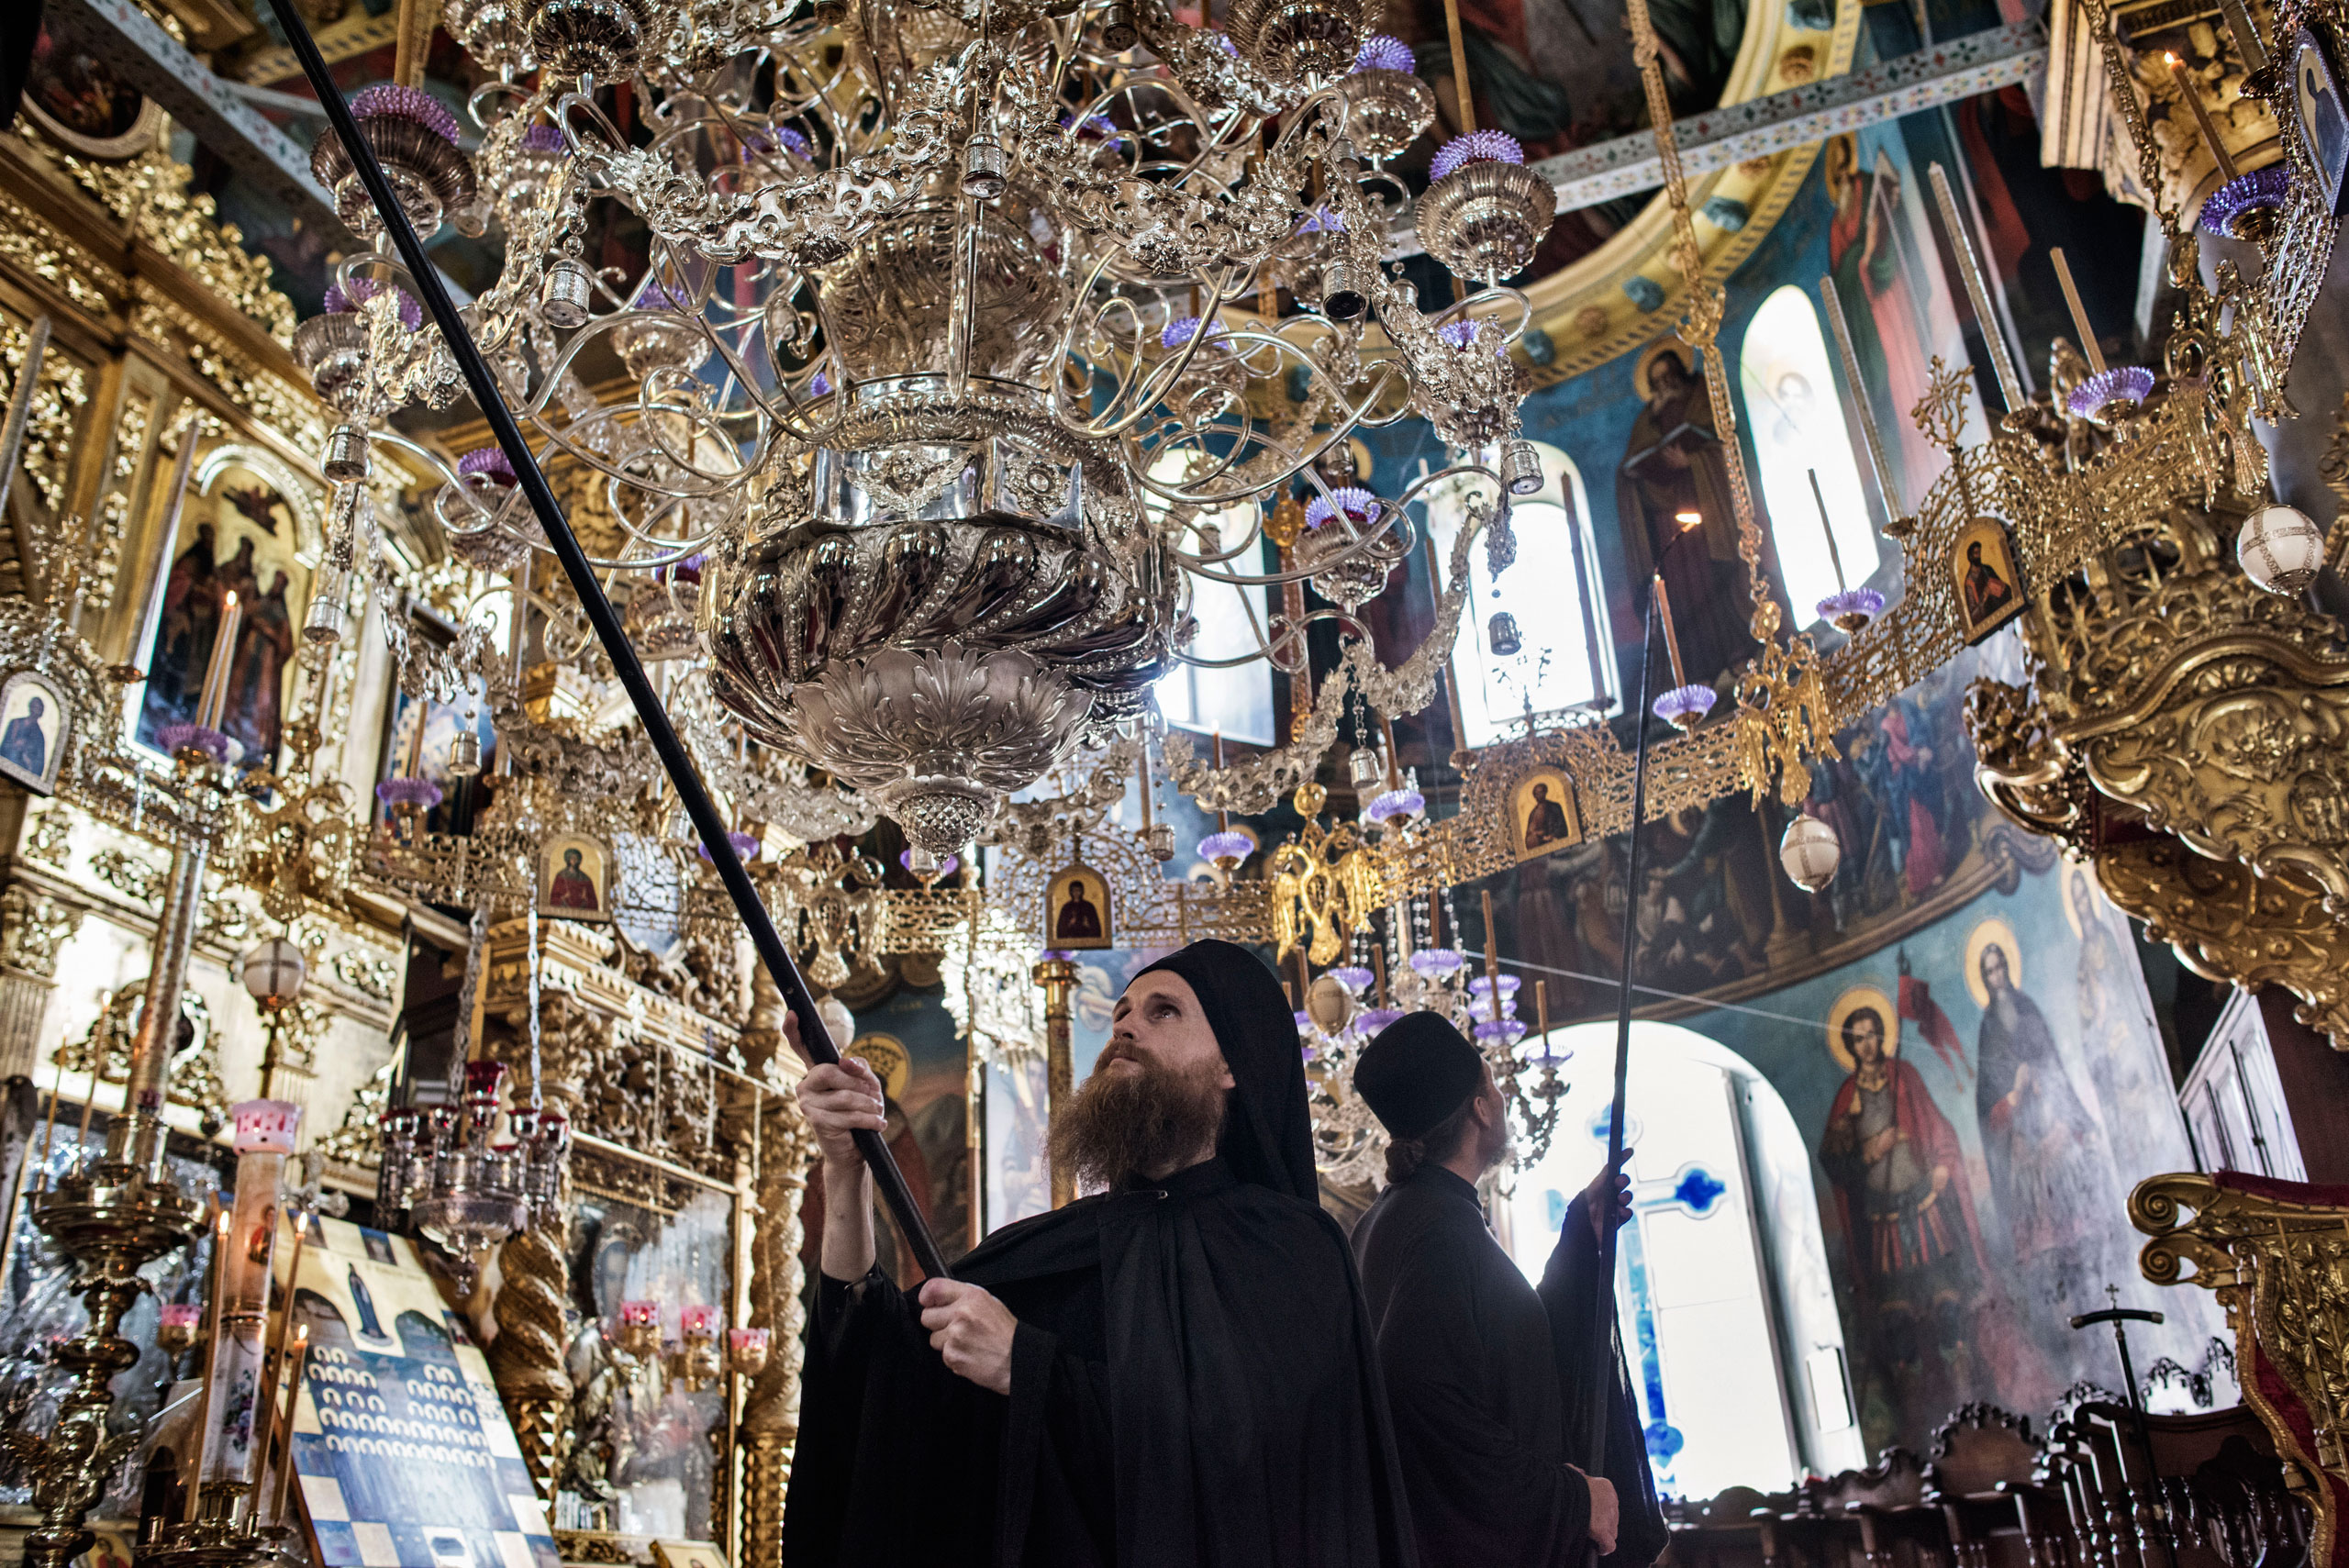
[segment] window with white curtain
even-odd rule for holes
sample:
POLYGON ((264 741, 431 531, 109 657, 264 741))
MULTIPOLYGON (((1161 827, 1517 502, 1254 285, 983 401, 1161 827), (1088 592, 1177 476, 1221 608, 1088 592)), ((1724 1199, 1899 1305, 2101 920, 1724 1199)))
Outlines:
MULTIPOLYGON (((1545 478, 1542 490, 1512 505, 1517 559, 1497 580, 1489 570, 1482 539, 1471 549, 1470 600, 1455 651, 1465 746, 1481 749, 1521 730, 1528 714, 1551 719, 1578 708, 1604 714, 1619 706, 1611 640, 1607 635, 1586 497, 1579 470, 1564 450, 1537 441, 1545 478), (1514 654, 1497 653, 1491 643, 1491 619, 1499 611, 1512 616, 1521 646, 1514 654)), ((1437 486, 1429 497, 1428 523, 1447 573, 1464 495, 1463 487, 1437 486)))
POLYGON ((1866 583, 1879 564, 1880 552, 1819 317, 1809 296, 1798 287, 1786 284, 1767 296, 1748 325, 1741 355, 1741 379, 1745 412, 1759 463, 1764 498, 1787 588, 1799 623, 1817 621, 1816 605, 1837 590, 1835 568, 1809 476, 1815 470, 1846 584, 1855 587, 1866 583))

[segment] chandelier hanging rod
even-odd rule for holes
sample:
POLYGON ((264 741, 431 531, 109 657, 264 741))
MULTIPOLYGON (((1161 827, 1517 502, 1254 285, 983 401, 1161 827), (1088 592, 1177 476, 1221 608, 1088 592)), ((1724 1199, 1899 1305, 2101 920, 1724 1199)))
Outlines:
MULTIPOLYGON (((837 1065, 841 1056, 729 839, 728 828, 681 742, 596 575, 464 323, 458 313, 292 0, 270 0, 272 9, 395 246, 539 521, 702 841, 755 948, 800 1027, 801 1043, 816 1062, 837 1065)), ((885 1201, 926 1275, 947 1278, 947 1265, 898 1166, 877 1130, 859 1129, 854 1139, 885 1201)))

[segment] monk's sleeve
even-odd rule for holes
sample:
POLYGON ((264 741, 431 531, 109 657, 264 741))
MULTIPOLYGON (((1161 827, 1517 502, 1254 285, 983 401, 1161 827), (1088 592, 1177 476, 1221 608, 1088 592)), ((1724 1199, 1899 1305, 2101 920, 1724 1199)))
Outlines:
POLYGON ((835 1562, 849 1518, 856 1460, 866 1434, 867 1390, 875 1359, 907 1348, 919 1328, 918 1315, 906 1295, 876 1267, 859 1281, 844 1282, 819 1274, 804 1374, 800 1429, 787 1492, 785 1531, 788 1556, 793 1562, 835 1562))
MULTIPOLYGON (((1054 1492, 1078 1499, 1080 1507, 1097 1504, 1102 1518, 1090 1522, 1106 1532, 1114 1496, 1107 1365, 1069 1352, 1055 1334, 1022 1321, 1014 1334, 1008 1409, 1004 1434, 1003 1485, 998 1499, 997 1562, 1010 1563, 1032 1555, 1057 1561, 1053 1542, 1031 1542, 1029 1538, 1036 1478, 1041 1469, 1058 1473, 1054 1492)), ((1046 1521, 1055 1529, 1074 1521, 1046 1521)))
POLYGON ((1669 1539, 1647 1456, 1643 1429, 1614 1320, 1614 1296, 1608 1290, 1601 1317, 1598 1248, 1590 1225, 1586 1198, 1578 1195, 1568 1207, 1558 1241, 1537 1288, 1550 1320, 1565 1416, 1569 1453, 1582 1463, 1589 1413, 1603 1399, 1606 1410, 1605 1473, 1617 1489, 1619 1508, 1618 1551, 1601 1561, 1605 1568, 1643 1568, 1662 1553, 1669 1539))

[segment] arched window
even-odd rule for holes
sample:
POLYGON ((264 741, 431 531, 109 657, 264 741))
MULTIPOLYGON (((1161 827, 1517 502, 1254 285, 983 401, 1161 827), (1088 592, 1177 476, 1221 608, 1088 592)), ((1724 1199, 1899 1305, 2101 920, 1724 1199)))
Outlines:
MULTIPOLYGON (((1168 724, 1202 733, 1219 730, 1230 740, 1268 747, 1275 741, 1272 668, 1261 658, 1225 667, 1178 661, 1154 686, 1159 709, 1168 724)), ((1191 612, 1199 624, 1195 640, 1185 650, 1191 660, 1209 662, 1247 657, 1259 651, 1266 634, 1267 590, 1192 576, 1191 612)), ((1252 521, 1250 506, 1198 518, 1199 525, 1215 527, 1224 539, 1239 539, 1252 521)), ((1183 454, 1171 454, 1153 467, 1153 474, 1164 483, 1181 479, 1186 466, 1183 454)), ((1262 569, 1241 557, 1217 569, 1239 574, 1257 574, 1262 569)), ((1198 549, 1197 535, 1186 535, 1185 549, 1198 549)), ((1163 516, 1164 507, 1152 501, 1150 509, 1163 516)))
MULTIPOLYGON (((1599 582, 1583 480, 1573 460, 1559 448, 1536 441, 1545 480, 1543 490, 1512 504, 1517 557, 1497 582, 1487 566, 1483 542, 1471 548, 1470 597, 1453 659, 1460 676, 1464 744, 1473 749, 1493 744, 1524 723, 1527 714, 1551 718, 1577 708, 1605 714, 1617 706, 1612 643, 1602 628, 1603 610, 1592 587, 1599 582), (1520 645, 1514 654, 1497 653, 1490 641, 1490 621, 1497 612, 1508 612, 1515 621, 1520 645)), ((1440 558, 1448 565, 1460 518, 1459 492, 1431 495, 1427 517, 1440 558)))
MULTIPOLYGON (((1616 1295, 1623 1343, 1660 1490, 1701 1499, 1739 1483, 1770 1490, 1809 1468, 1825 1473, 1864 1462, 1807 1147, 1783 1099, 1747 1063, 1714 1040, 1675 1025, 1633 1024, 1626 1119, 1635 1218, 1620 1232, 1616 1295)), ((1506 1245, 1530 1278, 1539 1281, 1572 1201, 1605 1162, 1614 1028, 1610 1022, 1553 1032, 1553 1048, 1577 1057, 1550 1149, 1541 1164, 1520 1174, 1506 1207, 1506 1245)))
POLYGON ((1798 623, 1817 620, 1816 604, 1836 590, 1836 576, 1808 474, 1815 469, 1833 531, 1845 583, 1855 588, 1869 580, 1881 558, 1819 317, 1807 295, 1788 284, 1770 294, 1750 321, 1740 357, 1745 411, 1761 468, 1762 490, 1786 584, 1798 623))

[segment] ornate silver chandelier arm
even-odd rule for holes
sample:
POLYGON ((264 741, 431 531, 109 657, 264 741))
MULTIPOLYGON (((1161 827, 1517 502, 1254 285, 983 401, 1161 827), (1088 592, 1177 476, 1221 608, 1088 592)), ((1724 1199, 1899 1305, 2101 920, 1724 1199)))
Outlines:
MULTIPOLYGON (((1451 553, 1448 587, 1437 601, 1435 622, 1429 634, 1405 661, 1390 669, 1381 666, 1367 639, 1350 640, 1337 670, 1319 688, 1311 715, 1288 744, 1219 769, 1198 760, 1186 736, 1170 730, 1163 746, 1167 778, 1206 809, 1249 813, 1271 809, 1282 795, 1312 777, 1320 759, 1335 742, 1349 696, 1358 691, 1377 713, 1404 714, 1420 711, 1433 699, 1435 681, 1453 646, 1468 597, 1470 549, 1494 515, 1481 496, 1471 495, 1451 553)), ((1497 477, 1473 464, 1470 471, 1486 473, 1498 488, 1497 477)))
POLYGON ((907 109, 893 122, 891 140, 879 151, 739 195, 714 191, 707 178, 682 169, 667 155, 629 148, 617 137, 602 148, 580 147, 578 157, 661 238, 723 265, 764 256, 812 266, 835 259, 872 225, 915 199, 928 176, 945 171, 952 150, 946 112, 960 100, 960 71, 943 62, 924 73, 907 97, 907 109))

